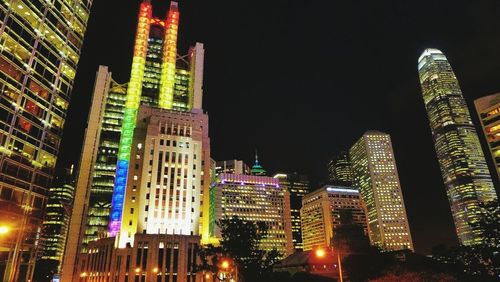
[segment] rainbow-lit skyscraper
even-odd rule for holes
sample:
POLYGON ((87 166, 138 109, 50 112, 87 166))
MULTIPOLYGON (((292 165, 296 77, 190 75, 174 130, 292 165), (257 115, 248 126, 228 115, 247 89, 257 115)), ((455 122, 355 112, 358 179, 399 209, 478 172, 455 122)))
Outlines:
POLYGON ((439 49, 425 49, 418 61, 418 69, 425 107, 427 112, 433 137, 434 143, 457 233, 460 243, 464 245, 474 245, 482 242, 482 231, 473 225, 480 220, 481 213, 479 203, 491 201, 497 197, 478 136, 462 93, 457 79, 446 57, 439 49))
MULTIPOLYGON (((202 94, 204 51, 203 44, 197 43, 184 55, 177 54, 177 37, 179 18, 178 4, 172 1, 165 18, 153 17, 153 5, 146 0, 140 4, 130 79, 129 83, 119 85, 113 81, 106 67, 101 67, 97 75, 92 105, 81 160, 80 171, 75 194, 75 203, 63 268, 63 278, 68 279, 68 269, 74 267, 80 252, 86 250, 88 244, 103 237, 117 237, 124 228, 132 234, 121 238, 131 238, 136 231, 121 223, 124 216, 124 207, 131 204, 140 205, 147 201, 136 201, 134 193, 148 193, 149 188, 160 197, 172 200, 167 194, 181 201, 186 198, 182 193, 189 193, 195 200, 189 210, 194 216, 183 214, 187 219, 196 218, 189 231, 184 228, 183 234, 201 235, 205 219, 203 202, 208 203, 208 194, 210 157, 208 133, 208 117, 202 112, 202 94), (182 157, 182 170, 169 174, 170 170, 159 170, 161 166, 171 165, 181 167, 177 159, 163 159, 157 165, 158 157, 143 166, 137 159, 137 146, 148 148, 150 144, 143 143, 149 138, 162 141, 144 156, 150 157, 157 154, 182 157), (138 178, 147 179, 151 173, 165 173, 146 183, 135 183, 138 178), (146 166, 155 164, 155 171, 148 171, 146 166), (134 173, 129 172, 132 155, 134 173), (143 135, 136 133, 147 128, 148 132, 143 135), (168 148, 164 147, 163 142, 170 144, 168 148), (141 166, 141 172, 137 171, 137 166, 141 166), (198 124, 203 119, 203 126, 198 124)), ((149 216, 147 224, 164 220, 170 216, 156 213, 149 216)), ((172 232, 179 235, 179 229, 168 226, 172 232)), ((158 208, 165 209, 163 201, 158 208)), ((155 228, 146 228, 149 234, 155 228)), ((145 206, 139 206, 136 211, 140 208, 144 212, 145 206)))

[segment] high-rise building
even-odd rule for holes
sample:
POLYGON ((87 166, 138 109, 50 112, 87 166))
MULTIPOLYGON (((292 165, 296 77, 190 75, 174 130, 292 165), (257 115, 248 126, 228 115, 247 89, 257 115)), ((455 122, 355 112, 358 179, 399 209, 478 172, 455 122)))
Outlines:
POLYGON ((126 84, 119 84, 112 79, 112 75, 105 66, 100 66, 97 72, 89 115, 83 145, 76 182, 75 193, 70 224, 68 231, 68 237, 64 255, 62 269, 67 273, 70 268, 72 272, 80 251, 85 251, 88 243, 106 236, 114 179, 114 172, 116 168, 118 147, 126 92, 126 84))
MULTIPOLYGON (((55 178, 53 185, 49 190, 49 196, 46 209, 42 234, 42 242, 43 250, 41 256, 41 260, 52 262, 52 265, 59 267, 61 263, 67 236, 68 227, 71 214, 71 207, 73 202, 75 182, 74 180, 73 165, 70 169, 65 169, 60 175, 55 178)), ((57 270, 58 268, 49 270, 57 270)), ((47 265, 42 266, 46 267, 47 265)))
POLYGON ((459 240, 462 245, 472 245, 482 242, 481 229, 472 225, 480 219, 481 210, 478 205, 482 202, 487 202, 497 198, 476 130, 473 123, 456 77, 445 55, 437 49, 425 49, 418 61, 418 69, 425 107, 428 115, 436 152, 459 240))
POLYGON ((490 151, 490 155, 494 164, 496 168, 497 176, 500 180, 500 110, 500 93, 487 96, 475 100, 474 102, 482 127, 484 135, 489 147, 490 151))
POLYGON ((15 225, 11 232, 16 232, 7 240, 0 240, 0 272, 5 281, 25 281, 31 279, 34 263, 39 250, 37 246, 42 225, 44 210, 53 176, 71 93, 91 6, 92 0, 65 1, 61 0, 44 1, 9 0, 0 2, 0 94, 0 120, 1 124, 0 131, 0 221, 15 225), (6 255, 14 249, 10 256, 6 255))
POLYGON ((246 174, 246 175, 250 174, 250 168, 244 161, 233 159, 235 160, 231 160, 217 161, 216 164, 215 170, 217 175, 222 174, 220 173, 233 174, 246 174))
POLYGON ((365 212, 360 196, 359 191, 350 187, 336 186, 327 185, 304 196, 302 200, 303 202, 300 212, 302 224, 302 233, 304 250, 311 250, 317 246, 330 246, 336 229, 341 223, 341 216, 350 216, 353 224, 361 225, 366 230, 367 222, 365 212))
POLYGON ((288 191, 290 195, 290 204, 291 216, 292 232, 293 244, 295 251, 303 251, 301 221, 300 214, 300 210, 302 206, 302 200, 303 196, 309 192, 309 183, 308 179, 306 175, 301 175, 297 173, 283 174, 285 173, 278 173, 272 177, 279 179, 280 185, 288 191))
POLYGON ((128 244, 134 246, 134 234, 159 234, 200 235, 200 216, 204 182, 210 182, 206 178, 210 173, 210 141, 208 135, 208 116, 202 112, 185 112, 141 106, 132 142, 130 169, 127 182, 118 246, 124 249, 128 244))
MULTIPOLYGON (((187 55, 177 55, 177 36, 179 16, 178 5, 173 0, 164 19, 153 17, 151 1, 145 0, 140 5, 135 41, 130 80, 127 84, 119 84, 113 81, 107 69, 103 67, 99 68, 94 91, 94 95, 83 147, 79 174, 75 195, 75 204, 63 266, 63 279, 71 280, 75 272, 74 266, 81 251, 87 252, 86 245, 92 241, 108 236, 113 237, 120 232, 122 225, 123 208, 126 202, 125 192, 128 188, 129 168, 136 173, 135 168, 130 166, 131 159, 137 123, 143 131, 149 129, 151 134, 142 138, 150 138, 155 131, 142 121, 137 119, 140 105, 144 106, 144 113, 149 112, 146 119, 156 123, 165 115, 158 139, 171 138, 172 145, 191 143, 194 128, 207 120, 203 117, 202 104, 203 64, 204 53, 203 44, 199 43, 190 48, 187 55), (201 118, 196 124, 192 120, 194 115, 201 118), (170 131, 161 131, 162 126, 170 131)), ((203 149, 191 147, 190 152, 201 150, 203 154, 196 154, 197 161, 189 160, 198 172, 187 175, 183 170, 182 174, 192 185, 193 193, 198 193, 195 204, 198 209, 203 202, 208 203, 208 194, 210 171, 204 171, 205 167, 210 165, 209 148, 205 143, 203 149)), ((208 221, 208 205, 206 205, 207 212, 198 211, 198 226, 192 231, 202 234, 200 230, 208 221)), ((187 188, 182 180, 180 185, 174 185, 176 197, 187 188)), ((188 159, 187 152, 176 152, 188 159)), ((159 153, 164 147, 155 148, 159 153)), ((207 228, 204 237, 209 238, 207 228)), ((162 197, 167 197, 161 189, 162 197)), ((151 145, 143 143, 146 148, 151 145)))
POLYGON ((330 160, 327 165, 328 170, 329 180, 332 184, 347 186, 352 186, 352 177, 353 179, 351 165, 349 155, 347 152, 343 151, 336 156, 330 160))
POLYGON ((253 175, 221 174, 216 184, 211 187, 210 192, 210 233, 212 237, 221 238, 220 230, 216 223, 216 221, 225 217, 229 217, 237 216, 242 219, 254 222, 263 222, 267 224, 269 228, 268 234, 261 242, 261 248, 268 251, 275 249, 286 256, 293 253, 292 232, 290 206, 290 195, 286 188, 280 185, 279 179, 271 177, 253 175))
POLYGON ((391 139, 388 134, 376 131, 368 131, 352 146, 349 152, 352 166, 354 184, 359 190, 366 209, 366 213, 368 224, 368 234, 372 245, 378 246, 386 250, 394 250, 409 249, 413 250, 413 245, 404 202, 394 155, 391 139))

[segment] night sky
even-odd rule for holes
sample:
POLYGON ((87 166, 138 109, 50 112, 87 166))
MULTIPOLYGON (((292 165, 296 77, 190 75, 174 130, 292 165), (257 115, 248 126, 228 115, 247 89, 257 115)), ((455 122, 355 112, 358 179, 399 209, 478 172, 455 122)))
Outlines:
MULTIPOLYGON (((326 179, 326 163, 328 158, 342 150, 348 149, 365 131, 375 129, 391 134, 414 243, 417 251, 427 253, 431 247, 441 243, 452 245, 457 243, 451 215, 434 149, 418 81, 417 60, 422 51, 429 47, 438 48, 446 54, 457 76, 474 119, 473 99, 500 91, 500 1, 437 0, 333 1, 280 0, 264 1, 234 1, 180 0, 181 17, 178 52, 186 53, 189 46, 197 41, 204 43, 206 51, 204 91, 204 109, 209 112, 212 158, 219 160, 237 158, 252 163, 254 150, 258 149, 261 164, 270 172, 284 171, 308 174, 315 188, 326 179)), ((100 64, 109 66, 117 82, 127 82, 129 75, 139 0, 115 1, 95 0, 78 70, 59 160, 59 167, 78 162, 96 71, 100 64)), ((157 17, 165 15, 169 1, 153 1, 157 17)))

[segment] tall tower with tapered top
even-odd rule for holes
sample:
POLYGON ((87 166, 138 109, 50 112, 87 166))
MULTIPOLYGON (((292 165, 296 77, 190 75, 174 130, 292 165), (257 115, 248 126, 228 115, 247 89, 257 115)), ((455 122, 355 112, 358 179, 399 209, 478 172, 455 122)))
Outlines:
POLYGON ((474 245, 482 242, 482 231, 473 224, 478 222, 481 216, 480 203, 493 200, 497 197, 477 133, 456 77, 446 57, 439 49, 425 49, 418 61, 418 68, 424 103, 428 116, 434 142, 435 148, 457 233, 460 243, 464 245, 474 245))

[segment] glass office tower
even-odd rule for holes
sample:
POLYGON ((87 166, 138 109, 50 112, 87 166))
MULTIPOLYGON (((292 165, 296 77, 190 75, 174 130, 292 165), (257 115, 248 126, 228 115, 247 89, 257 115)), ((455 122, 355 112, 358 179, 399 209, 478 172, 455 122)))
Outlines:
POLYGON ((496 194, 479 139, 457 79, 445 55, 437 49, 425 49, 418 61, 418 69, 425 107, 427 112, 434 141, 436 151, 453 217, 460 244, 467 245, 477 244, 482 242, 481 230, 473 226, 480 218, 481 211, 479 207, 479 203, 493 200, 497 198, 496 194))
POLYGON ((31 279, 34 263, 38 250, 37 246, 50 184, 52 180, 71 92, 92 2, 92 0, 5 0, 0 2, 0 170, 0 221, 14 225, 8 239, 0 242, 0 274, 5 280, 16 281, 26 281, 31 279))
POLYGON ((352 172, 350 158, 348 152, 343 151, 328 161, 327 167, 328 171, 329 181, 334 184, 338 185, 351 186, 353 181, 353 177, 352 172))
POLYGON ((349 154, 351 158, 353 177, 355 187, 359 189, 363 202, 366 207, 366 215, 368 222, 368 231, 371 244, 378 246, 386 250, 398 250, 409 249, 413 250, 413 244, 397 169, 390 135, 382 132, 374 131, 367 131, 351 148, 349 154))

